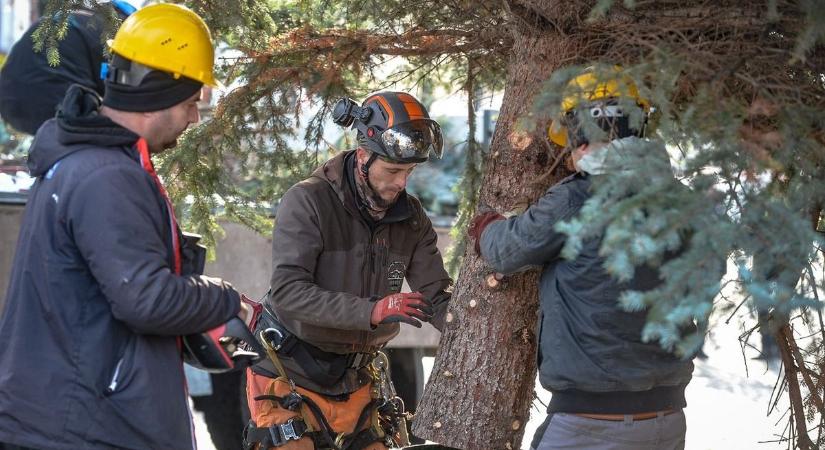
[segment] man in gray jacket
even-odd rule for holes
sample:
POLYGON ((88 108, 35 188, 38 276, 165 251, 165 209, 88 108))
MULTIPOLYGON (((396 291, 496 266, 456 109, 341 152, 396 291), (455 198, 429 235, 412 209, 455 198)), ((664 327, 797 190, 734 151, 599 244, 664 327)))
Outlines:
POLYGON ((406 432, 385 396, 386 384, 375 376, 379 365, 371 364, 377 352, 399 332, 399 321, 418 327, 426 321, 440 329, 450 295, 451 283, 436 245, 437 236, 419 201, 405 191, 407 176, 432 153, 440 156, 443 145, 440 128, 417 99, 405 93, 381 92, 368 97, 360 107, 350 99, 340 100, 332 116, 337 124, 358 130, 358 150, 341 153, 318 168, 310 178, 295 185, 283 196, 278 208, 273 239, 273 272, 266 316, 260 321, 275 320, 267 326, 279 329, 273 346, 278 348, 271 364, 252 368, 248 377, 248 398, 253 422, 247 430, 247 448, 311 448, 338 439, 343 448, 382 448, 398 443, 396 434, 406 432), (401 294, 402 283, 406 279, 414 292, 401 294))
POLYGON ((648 266, 638 267, 633 278, 623 283, 610 276, 604 268, 604 257, 599 254, 602 238, 584 240, 579 255, 570 261, 560 258, 567 236, 555 230, 555 225, 576 216, 591 193, 591 177, 606 172, 605 156, 617 146, 631 145, 644 135, 644 126, 632 126, 629 117, 631 108, 638 108, 638 116, 646 116, 650 104, 639 95, 633 82, 619 73, 600 73, 586 71, 569 83, 577 92, 564 99, 564 118, 550 127, 550 137, 554 142, 571 150, 571 160, 576 172, 553 187, 524 213, 506 220, 498 214, 490 212, 479 215, 471 222, 470 233, 476 240, 476 249, 484 260, 498 272, 512 273, 529 266, 542 266, 540 286, 541 322, 539 350, 539 372, 541 385, 552 392, 547 419, 535 436, 532 449, 644 449, 671 450, 684 448, 686 427, 682 408, 686 406, 684 391, 691 378, 693 364, 664 350, 655 342, 643 342, 641 335, 646 317, 646 311, 628 312, 621 309, 617 301, 624 290, 651 290, 661 283, 658 270, 648 266), (608 137, 603 142, 589 142, 582 125, 581 114, 590 116, 608 137))

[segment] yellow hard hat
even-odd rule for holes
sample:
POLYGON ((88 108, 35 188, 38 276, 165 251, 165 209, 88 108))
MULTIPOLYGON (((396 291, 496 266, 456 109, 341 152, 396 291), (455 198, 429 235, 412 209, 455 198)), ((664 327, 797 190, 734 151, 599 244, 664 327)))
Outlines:
MULTIPOLYGON (((650 110, 650 102, 639 94, 638 88, 633 80, 625 74, 620 66, 614 66, 610 68, 588 68, 568 82, 564 91, 561 104, 561 116, 569 113, 577 108, 601 101, 620 98, 631 99, 648 114, 650 110)), ((550 123, 547 130, 548 138, 553 142, 563 147, 567 145, 567 130, 558 117, 550 123)))
POLYGON ((140 9, 125 19, 114 38, 108 42, 111 51, 127 59, 156 70, 170 73, 176 78, 183 76, 210 86, 219 86, 213 75, 214 51, 210 32, 206 24, 196 13, 185 7, 177 4, 160 3, 150 5, 140 9))
POLYGON ((561 124, 559 119, 553 119, 547 129, 548 137, 551 141, 562 147, 567 147, 567 129, 561 124))

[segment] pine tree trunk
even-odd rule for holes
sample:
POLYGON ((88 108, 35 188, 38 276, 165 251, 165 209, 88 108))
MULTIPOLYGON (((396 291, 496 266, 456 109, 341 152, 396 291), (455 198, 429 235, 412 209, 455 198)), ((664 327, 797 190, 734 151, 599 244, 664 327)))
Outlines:
MULTIPOLYGON (((537 324, 537 273, 533 271, 501 280, 494 289, 486 279, 492 272, 469 245, 456 286, 435 364, 414 422, 414 433, 420 437, 462 449, 512 449, 520 447, 533 396, 536 370, 537 324)), ((543 123, 536 130, 518 131, 515 122, 529 113, 535 94, 541 91, 542 82, 565 61, 566 65, 575 56, 568 42, 555 33, 532 36, 523 32, 516 39, 508 72, 507 86, 487 163, 479 202, 502 212, 511 211, 517 204, 537 199, 549 185, 559 180, 565 174, 560 169, 540 183, 533 183, 551 168, 560 151, 546 142, 543 123)))

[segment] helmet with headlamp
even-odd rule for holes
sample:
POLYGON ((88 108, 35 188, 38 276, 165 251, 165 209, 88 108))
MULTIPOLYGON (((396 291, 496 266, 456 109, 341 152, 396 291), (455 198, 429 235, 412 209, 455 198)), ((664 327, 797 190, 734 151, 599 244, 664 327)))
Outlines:
POLYGON ((360 106, 352 99, 342 98, 335 104, 332 114, 333 122, 341 126, 356 129, 359 146, 378 156, 395 163, 419 163, 427 161, 431 153, 440 159, 443 149, 443 140, 440 125, 430 118, 426 108, 412 95, 399 92, 379 92, 369 96, 360 106))

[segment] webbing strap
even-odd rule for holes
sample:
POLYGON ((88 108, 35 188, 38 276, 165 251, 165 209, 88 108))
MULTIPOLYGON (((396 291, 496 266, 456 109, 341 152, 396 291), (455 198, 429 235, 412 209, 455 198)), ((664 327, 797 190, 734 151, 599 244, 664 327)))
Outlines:
POLYGON ((259 336, 259 340, 263 345, 267 354, 270 359, 274 364, 280 376, 281 377, 289 382, 291 388, 294 390, 294 385, 291 379, 288 377, 285 369, 277 355, 276 351, 272 347, 267 339, 266 340, 262 331, 259 336))
POLYGON ((384 438, 378 435, 372 427, 364 429, 350 436, 348 442, 344 445, 342 450, 362 450, 366 448, 370 445, 376 442, 384 442, 384 438))
POLYGON ((370 426, 365 429, 360 429, 364 426, 375 411, 376 402, 373 398, 365 407, 361 413, 354 429, 359 430, 346 437, 342 446, 342 450, 360 450, 377 441, 383 441, 384 436, 376 430, 374 426, 370 426))
POLYGON ((267 427, 258 427, 254 426, 254 422, 250 422, 244 431, 244 439, 243 444, 245 450, 251 450, 255 448, 255 445, 260 444, 260 449, 265 450, 271 447, 279 447, 285 445, 291 441, 301 439, 307 432, 307 424, 300 418, 295 418, 289 419, 286 423, 274 425, 267 427))
POLYGON ((323 433, 322 435, 328 443, 332 449, 338 449, 338 447, 335 443, 334 439, 335 435, 335 431, 333 430, 323 412, 316 402, 315 402, 309 397, 302 395, 305 404, 315 417, 319 424, 321 425, 323 433))
POLYGON ((305 409, 311 412, 322 429, 316 433, 316 437, 324 440, 330 447, 328 448, 338 449, 334 442, 335 433, 319 406, 310 398, 293 391, 288 395, 283 397, 275 395, 262 395, 254 397, 254 400, 259 401, 267 400, 275 402, 283 408, 293 411, 300 410, 302 417, 289 420, 300 420, 303 425, 304 434, 308 431, 314 431, 308 421, 305 409), (301 408, 301 406, 306 406, 306 408, 301 408))
MULTIPOLYGON (((371 426, 337 440, 334 439, 336 434, 329 424, 321 409, 311 398, 301 395, 302 403, 306 405, 323 429, 319 431, 311 431, 311 427, 304 418, 294 417, 284 424, 274 425, 267 427, 256 427, 251 420, 244 433, 244 450, 253 450, 257 444, 261 445, 260 450, 284 445, 291 440, 297 440, 304 436, 311 437, 317 449, 348 450, 361 450, 373 443, 383 441, 385 436, 378 432, 371 426)), ((273 395, 261 395, 253 398, 257 401, 266 400, 276 402, 281 406, 291 410, 295 410, 287 406, 297 406, 287 397, 281 397, 273 395)), ((355 426, 356 430, 360 429, 375 410, 375 399, 364 407, 355 426)))

